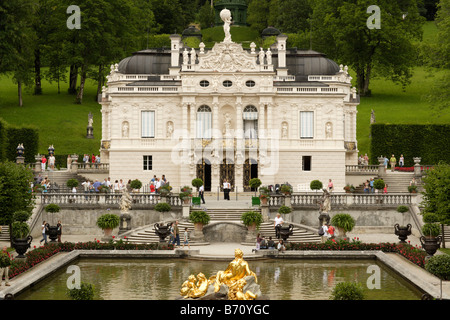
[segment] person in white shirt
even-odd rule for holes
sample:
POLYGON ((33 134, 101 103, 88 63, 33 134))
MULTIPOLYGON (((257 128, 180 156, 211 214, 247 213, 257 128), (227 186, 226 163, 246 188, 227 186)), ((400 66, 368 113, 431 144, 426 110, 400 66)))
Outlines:
POLYGON ((280 238, 279 229, 283 225, 284 221, 280 213, 277 213, 277 214, 274 220, 274 227, 276 235, 276 236, 278 239, 280 238), (280 227, 277 227, 278 226, 280 227))
POLYGON ((324 243, 328 240, 329 235, 328 232, 328 228, 327 224, 324 224, 322 227, 322 228, 324 232, 325 233, 321 236, 321 240, 323 244, 324 243))
POLYGON ((204 187, 203 185, 199 187, 199 194, 203 204, 205 204, 204 193, 204 187))
POLYGON ((224 199, 225 200, 230 200, 229 194, 231 187, 230 183, 225 179, 223 183, 224 199))

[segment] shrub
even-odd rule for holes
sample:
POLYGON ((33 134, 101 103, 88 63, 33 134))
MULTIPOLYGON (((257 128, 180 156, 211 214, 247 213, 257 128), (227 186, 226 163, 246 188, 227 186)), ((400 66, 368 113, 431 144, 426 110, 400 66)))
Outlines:
POLYGON ((101 215, 97 220, 97 226, 103 230, 106 229, 113 229, 118 227, 120 223, 120 219, 119 216, 112 214, 103 214, 105 215, 101 215))
POLYGON ((66 184, 70 189, 78 187, 79 182, 78 181, 77 179, 69 179, 66 184))
POLYGON ((199 178, 194 178, 196 179, 193 179, 191 183, 192 185, 193 186, 197 188, 201 187, 203 184, 203 180, 199 178))
POLYGON ((158 212, 167 212, 171 211, 171 206, 167 203, 159 203, 155 206, 155 210, 158 212))
POLYGON ((284 206, 282 206, 278 209, 278 213, 283 214, 287 214, 291 213, 292 209, 290 207, 286 206, 282 205, 284 206))
POLYGON ((375 189, 380 190, 384 188, 385 184, 384 180, 382 179, 376 179, 373 184, 375 189))
POLYGON ((185 186, 181 188, 181 191, 179 195, 180 199, 183 200, 189 198, 193 196, 192 193, 192 188, 189 187, 189 186, 185 186))
POLYGON ((429 272, 443 280, 450 280, 450 256, 446 254, 442 254, 444 255, 435 255, 428 259, 428 260, 425 266, 425 269, 429 272))
POLYGON ((425 223, 422 227, 422 232, 427 238, 427 236, 436 237, 440 234, 440 225, 436 223, 425 223))
POLYGON ((355 224, 355 222, 351 215, 344 213, 334 215, 331 220, 331 224, 337 227, 341 228, 345 230, 345 232, 349 232, 354 228, 355 224))
POLYGON ((258 178, 252 178, 251 180, 250 178, 249 185, 250 187, 256 189, 260 187, 262 183, 260 179, 258 178))
POLYGON ((439 222, 439 218, 437 214, 433 213, 424 213, 423 217, 422 218, 423 222, 428 223, 434 223, 439 222))
POLYGON ((0 252, 0 268, 4 268, 10 266, 11 264, 11 260, 8 256, 8 255, 2 252, 0 252))
POLYGON ((249 225, 255 224, 258 229, 259 227, 263 221, 262 215, 258 212, 254 211, 247 211, 241 215, 241 220, 242 220, 244 225, 247 226, 251 226, 249 225))
POLYGON ((30 232, 30 229, 27 223, 18 221, 16 221, 12 223, 12 234, 13 238, 20 239, 27 237, 30 232))
POLYGON ((336 285, 331 294, 330 299, 335 300, 363 300, 364 298, 363 288, 362 288, 361 284, 353 282, 341 282, 336 285))
POLYGON ((55 213, 60 211, 60 207, 56 204, 50 204, 46 206, 45 209, 46 212, 55 213))
POLYGON ((23 210, 20 211, 18 211, 13 214, 13 219, 14 221, 23 222, 27 222, 31 215, 31 213, 23 210))
POLYGON ((289 185, 282 185, 280 189, 281 192, 287 195, 288 194, 292 194, 293 188, 289 185))
POLYGON ((140 180, 136 179, 131 181, 130 186, 132 189, 136 189, 137 190, 141 189, 142 185, 142 182, 140 180))
POLYGON ((311 181, 310 185, 310 189, 313 190, 318 190, 322 189, 323 185, 321 181, 317 180, 312 180, 314 181, 311 181))
POLYGON ((191 221, 193 223, 200 223, 205 225, 209 223, 210 221, 210 216, 204 211, 192 211, 189 216, 189 221, 191 221))
POLYGON ((401 205, 397 207, 397 211, 401 213, 403 213, 409 211, 409 208, 407 206, 401 205))
POLYGON ((417 186, 415 185, 410 185, 412 186, 408 186, 408 190, 411 194, 412 193, 417 191, 417 186))
POLYGON ((83 282, 81 282, 80 287, 79 289, 75 288, 71 289, 68 289, 67 293, 68 297, 72 299, 73 300, 93 300, 94 298, 94 286, 91 284, 83 282))

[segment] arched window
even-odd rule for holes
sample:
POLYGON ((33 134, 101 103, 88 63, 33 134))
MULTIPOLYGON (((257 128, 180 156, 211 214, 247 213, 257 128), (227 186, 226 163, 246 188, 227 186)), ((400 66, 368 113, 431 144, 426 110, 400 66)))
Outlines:
POLYGON ((196 123, 197 131, 197 138, 207 139, 211 139, 212 123, 212 116, 211 109, 208 105, 203 105, 198 108, 197 113, 197 125, 196 123))
POLYGON ((252 105, 249 105, 244 108, 243 114, 244 128, 244 134, 246 139, 257 139, 258 125, 258 111, 256 107, 252 105))

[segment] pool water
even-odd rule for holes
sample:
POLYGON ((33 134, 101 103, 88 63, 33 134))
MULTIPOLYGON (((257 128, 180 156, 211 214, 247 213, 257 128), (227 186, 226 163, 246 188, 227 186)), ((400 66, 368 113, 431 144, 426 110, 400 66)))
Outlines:
MULTIPOLYGON (((294 260, 277 260, 249 261, 250 269, 256 273, 263 294, 268 296, 272 300, 328 300, 335 285, 340 282, 347 281, 356 281, 361 283, 367 300, 417 300, 421 298, 421 292, 408 282, 383 264, 374 260, 313 260, 298 259, 294 260), (379 289, 369 289, 370 284, 374 284, 372 267, 379 271, 379 289)), ((224 261, 205 261, 173 259, 102 259, 82 258, 72 264, 80 268, 81 281, 94 284, 96 299, 107 300, 172 300, 180 297, 179 291, 183 282, 192 274, 196 275, 201 272, 208 278, 221 270, 225 270, 229 262, 224 261)), ((16 297, 17 300, 67 300, 67 282, 72 273, 67 273, 68 265, 52 275, 16 297)))

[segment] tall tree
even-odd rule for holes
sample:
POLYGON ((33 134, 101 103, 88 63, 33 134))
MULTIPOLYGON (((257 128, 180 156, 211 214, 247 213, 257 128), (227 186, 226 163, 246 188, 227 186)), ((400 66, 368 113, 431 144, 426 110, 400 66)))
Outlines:
POLYGON ((395 1, 385 0, 372 1, 366 0, 317 0, 313 2, 312 27, 312 37, 313 49, 325 53, 331 58, 340 63, 350 66, 356 73, 356 86, 360 95, 370 95, 369 83, 374 73, 385 78, 405 86, 410 82, 411 70, 416 61, 416 51, 412 41, 422 37, 422 26, 425 19, 419 15, 416 0, 410 0, 395 1), (369 28, 371 13, 366 13, 370 5, 377 5, 380 9, 380 28, 369 28))

